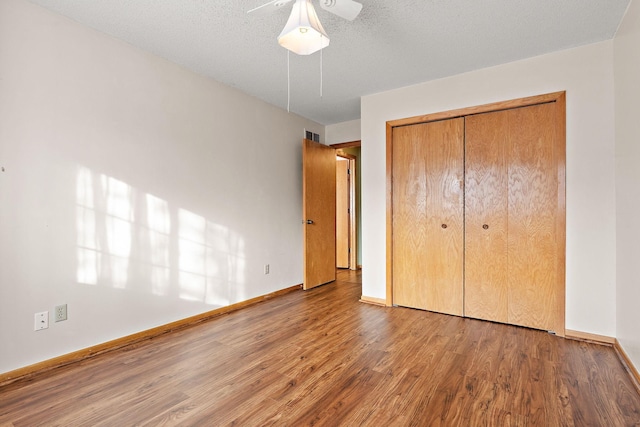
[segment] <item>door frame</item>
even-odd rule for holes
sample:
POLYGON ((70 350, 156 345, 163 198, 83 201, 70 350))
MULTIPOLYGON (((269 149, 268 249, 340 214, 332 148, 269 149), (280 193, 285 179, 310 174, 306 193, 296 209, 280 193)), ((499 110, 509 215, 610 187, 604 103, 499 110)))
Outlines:
POLYGON ((357 197, 356 177, 359 172, 356 166, 356 157, 352 155, 343 152, 341 149, 346 148, 352 148, 361 147, 361 140, 356 140, 348 142, 332 144, 329 146, 336 150, 336 155, 345 158, 349 158, 349 167, 351 171, 350 183, 349 187, 350 197, 349 206, 350 204, 350 217, 349 226, 350 246, 351 250, 349 264, 349 270, 357 270, 362 267, 357 264, 358 244, 357 246, 358 238, 357 209, 356 203, 357 197))
MULTIPOLYGON (((561 91, 541 95, 528 97, 435 113, 394 120, 386 122, 386 242, 386 306, 393 306, 393 250, 393 208, 392 188, 393 180, 392 176, 393 168, 393 131, 395 127, 405 126, 472 115, 554 102, 558 104, 558 120, 557 139, 563 143, 558 143, 558 148, 563 151, 558 155, 563 161, 557 164, 559 182, 566 183, 566 91, 561 91)), ((561 258, 558 263, 557 276, 563 291, 561 304, 564 312, 566 290, 565 283, 566 213, 565 186, 561 185, 558 189, 558 206, 560 214, 557 219, 559 241, 558 246, 558 253, 561 258)))
POLYGON ((339 148, 336 152, 336 156, 344 159, 348 161, 349 175, 349 184, 347 189, 348 193, 349 218, 348 227, 349 251, 349 270, 357 270, 357 227, 356 204, 356 157, 352 155, 343 152, 339 148))

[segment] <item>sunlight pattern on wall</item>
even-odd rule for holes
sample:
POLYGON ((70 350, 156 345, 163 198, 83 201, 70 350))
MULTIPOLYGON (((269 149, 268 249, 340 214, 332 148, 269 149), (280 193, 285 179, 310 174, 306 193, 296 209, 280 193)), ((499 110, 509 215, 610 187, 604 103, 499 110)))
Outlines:
MULTIPOLYGON (((245 246, 244 239, 232 232, 227 228, 217 224, 208 223, 207 232, 207 244, 208 248, 207 257, 208 274, 207 291, 207 303, 219 305, 225 296, 218 291, 224 287, 225 280, 234 287, 234 284, 244 284, 246 281, 245 273, 246 269, 245 246)), ((236 296, 237 300, 244 300, 248 297, 244 292, 244 286, 235 286, 236 296)))
POLYGON ((198 301, 217 306, 228 305, 233 298, 244 298, 245 270, 246 266, 244 240, 238 235, 228 229, 186 209, 170 206, 169 202, 153 195, 140 192, 127 183, 102 174, 97 174, 84 167, 78 167, 76 184, 77 246, 77 281, 84 284, 106 286, 121 289, 142 289, 154 295, 174 297, 190 301, 198 301))
POLYGON ((179 209, 179 269, 180 297, 189 300, 204 300, 206 293, 206 276, 207 272, 206 265, 206 220, 200 216, 194 214, 183 209, 179 209))
POLYGON ((132 205, 132 190, 130 186, 113 178, 101 175, 100 200, 106 200, 105 232, 107 245, 105 252, 109 254, 107 267, 114 287, 119 288, 126 287, 128 277, 129 257, 131 253, 133 212, 132 205))
POLYGON ((96 285, 100 276, 109 276, 113 287, 125 288, 128 277, 129 258, 131 251, 133 212, 131 204, 132 192, 131 187, 125 183, 103 175, 97 180, 87 168, 80 168, 78 172, 77 187, 77 239, 79 264, 83 267, 78 269, 77 278, 79 282, 96 285), (96 212, 104 212, 99 218, 96 212))
POLYGON ((180 297, 189 300, 203 300, 209 304, 216 305, 221 305, 225 303, 229 292, 228 285, 244 283, 244 245, 243 240, 238 238, 225 227, 209 222, 202 217, 184 209, 179 209, 179 243, 180 297))
POLYGON ((143 241, 148 241, 149 246, 148 255, 149 253, 148 261, 150 265, 150 275, 152 286, 152 293, 156 295, 168 295, 170 286, 170 230, 171 232, 169 210, 167 202, 151 195, 147 193, 146 198, 147 218, 148 230, 146 230, 146 238, 143 237, 143 241))
POLYGON ((76 216, 77 214, 77 229, 78 261, 77 278, 78 282, 94 285, 96 285, 101 271, 100 267, 101 263, 100 254, 97 242, 97 231, 94 199, 93 178, 91 172, 85 168, 79 168, 77 175, 76 195, 77 199, 76 216))

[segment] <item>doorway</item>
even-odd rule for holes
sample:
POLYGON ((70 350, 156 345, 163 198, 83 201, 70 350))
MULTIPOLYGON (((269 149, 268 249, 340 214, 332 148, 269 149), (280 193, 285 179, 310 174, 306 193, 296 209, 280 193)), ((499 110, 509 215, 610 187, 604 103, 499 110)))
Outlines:
POLYGON ((336 259, 336 192, 337 154, 351 162, 353 161, 350 174, 350 195, 347 203, 349 216, 348 223, 349 244, 353 248, 349 251, 349 269, 354 271, 361 268, 360 237, 359 220, 360 204, 358 175, 356 171, 359 167, 359 141, 331 146, 304 139, 303 144, 303 248, 303 289, 310 289, 334 281, 337 268, 336 259), (356 154, 345 152, 356 148, 356 154))
POLYGON ((361 155, 360 140, 331 145, 336 151, 336 267, 340 269, 358 270, 362 269, 361 252, 361 214, 360 189, 361 183, 359 171, 361 155))
POLYGON ((356 217, 355 194, 356 190, 355 185, 356 157, 351 155, 338 152, 336 156, 336 268, 341 269, 348 269, 355 270, 357 265, 356 256, 357 251, 356 246, 356 217))

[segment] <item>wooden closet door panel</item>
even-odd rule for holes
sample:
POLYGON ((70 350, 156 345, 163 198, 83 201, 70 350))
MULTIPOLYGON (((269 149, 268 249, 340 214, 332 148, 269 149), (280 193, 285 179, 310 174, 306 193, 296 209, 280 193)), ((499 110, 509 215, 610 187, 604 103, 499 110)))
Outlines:
POLYGON ((564 287, 559 287, 558 262, 564 262, 564 254, 557 249, 565 245, 557 240, 565 235, 557 230, 558 216, 565 213, 558 211, 559 187, 565 184, 558 181, 558 168, 556 103, 550 103, 509 110, 509 191, 508 198, 509 220, 508 237, 509 323, 564 333, 564 287))
POLYGON ((508 213, 508 174, 507 155, 509 114, 505 111, 468 116, 465 120, 466 144, 465 157, 465 316, 508 323, 507 243, 508 213))
POLYGON ((463 311, 463 198, 464 118, 394 128, 393 133, 393 176, 392 180, 393 202, 393 300, 394 304, 451 314, 462 315, 463 311))
POLYGON ((392 251, 393 303, 398 305, 425 309, 427 305, 426 286, 425 277, 421 270, 424 260, 427 256, 426 226, 427 221, 426 198, 426 144, 421 143, 421 136, 418 125, 393 128, 393 169, 392 184, 393 236, 392 251))

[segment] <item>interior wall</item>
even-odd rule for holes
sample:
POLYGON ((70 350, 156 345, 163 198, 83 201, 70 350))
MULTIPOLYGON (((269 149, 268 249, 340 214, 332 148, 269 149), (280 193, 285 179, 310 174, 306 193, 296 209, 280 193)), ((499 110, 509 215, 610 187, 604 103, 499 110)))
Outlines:
POLYGON ((363 258, 363 295, 376 298, 386 298, 386 121, 565 90, 567 94, 567 188, 566 303, 566 328, 606 336, 616 336, 616 277, 614 136, 613 41, 607 41, 454 76, 413 86, 367 96, 362 98, 363 258))
POLYGON ((637 117, 640 110, 640 34, 640 1, 632 0, 614 40, 615 94, 616 150, 617 260, 617 339, 636 367, 640 367, 640 311, 637 306, 640 301, 640 280, 637 273, 638 255, 640 251, 640 224, 638 220, 640 209, 640 143, 640 122, 637 117))
POLYGON ((301 176, 301 141, 304 128, 323 135, 324 126, 282 110, 21 0, 0 1, 0 171, 0 326, 0 372, 6 372, 73 351, 301 283, 302 279, 301 176), (34 312, 49 311, 50 328, 34 333, 34 312), (68 321, 53 323, 54 306, 67 303, 68 321), (264 264, 270 264, 270 275, 264 275, 264 264))
POLYGON ((326 144, 328 145, 361 140, 361 119, 338 123, 326 126, 326 144))

